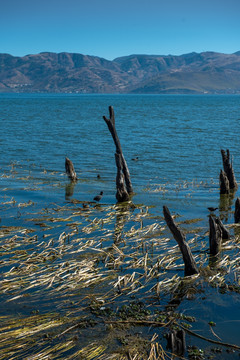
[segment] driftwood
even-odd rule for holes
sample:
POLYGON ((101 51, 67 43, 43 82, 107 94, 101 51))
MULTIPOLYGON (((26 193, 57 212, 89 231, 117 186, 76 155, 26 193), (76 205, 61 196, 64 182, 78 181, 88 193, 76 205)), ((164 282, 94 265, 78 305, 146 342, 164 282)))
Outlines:
POLYGON ((240 223, 240 200, 239 196, 236 200, 235 205, 235 210, 234 215, 235 223, 240 223))
POLYGON ((186 350, 185 331, 181 329, 179 330, 174 330, 167 334, 166 335, 167 343, 167 347, 171 350, 173 354, 180 356, 184 355, 184 354, 186 350))
POLYGON ((229 182, 228 178, 226 174, 223 170, 221 170, 219 179, 220 181, 220 194, 228 194, 230 193, 230 189, 229 182))
POLYGON ((218 254, 220 251, 222 240, 222 232, 221 227, 218 222, 214 217, 210 215, 209 218, 209 240, 210 250, 210 254, 214 256, 218 254))
POLYGON ((182 254, 184 263, 185 265, 185 276, 193 275, 198 273, 198 271, 196 263, 191 252, 190 246, 186 243, 186 239, 184 234, 178 227, 175 223, 167 207, 163 205, 163 212, 165 220, 169 228, 178 244, 182 254))
POLYGON ((229 183, 229 188, 232 190, 236 190, 238 187, 233 169, 233 165, 232 160, 230 163, 230 153, 228 149, 226 150, 228 151, 221 150, 221 152, 223 164, 224 171, 228 179, 229 183))
MULTIPOLYGON (((116 153, 120 155, 121 160, 122 161, 118 163, 122 166, 120 168, 123 175, 123 179, 125 183, 127 193, 130 195, 133 193, 133 190, 129 171, 125 158, 124 158, 121 146, 117 133, 115 125, 115 118, 114 111, 112 106, 109 106, 109 114, 110 118, 109 119, 104 116, 103 117, 104 121, 105 121, 112 136, 116 147, 116 153)), ((122 185, 120 185, 119 191, 116 193, 121 194, 122 192, 122 185)), ((122 200, 121 199, 119 194, 119 199, 116 200, 120 201, 126 201, 124 200, 125 196, 125 193, 122 200)), ((117 168, 119 172, 119 169, 118 165, 117 163, 117 168)), ((119 160, 116 160, 116 164, 117 162, 119 160)))
POLYGON ((77 176, 75 171, 74 168, 72 161, 68 158, 66 156, 65 161, 65 165, 66 173, 71 181, 77 181, 77 176))

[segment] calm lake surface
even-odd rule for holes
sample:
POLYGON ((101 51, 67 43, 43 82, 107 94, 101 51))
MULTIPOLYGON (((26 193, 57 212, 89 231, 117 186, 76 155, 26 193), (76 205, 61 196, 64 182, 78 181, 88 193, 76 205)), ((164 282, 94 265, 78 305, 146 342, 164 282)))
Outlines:
MULTIPOLYGON (((162 208, 165 204, 173 214, 179 215, 179 221, 198 220, 187 234, 187 241, 196 236, 194 247, 198 265, 207 266, 208 238, 208 206, 220 207, 215 213, 227 225, 232 225, 235 199, 239 196, 239 189, 227 203, 219 197, 219 174, 222 167, 221 149, 229 149, 232 156, 236 178, 239 184, 240 174, 240 148, 239 144, 240 122, 240 96, 177 95, 84 95, 0 94, 0 145, 1 149, 0 180, 1 219, 0 230, 10 226, 29 228, 39 237, 43 237, 43 230, 36 219, 34 226, 28 221, 33 214, 37 219, 42 209, 68 206, 73 199, 80 202, 91 202, 96 194, 103 190, 104 194, 102 200, 103 210, 91 214, 89 218, 102 219, 104 210, 116 204, 115 193, 116 168, 114 154, 114 143, 102 116, 109 117, 108 106, 114 106, 117 131, 130 172, 134 191, 132 202, 138 209, 133 211, 135 216, 147 209, 150 215, 141 226, 150 225, 157 222, 163 226, 162 208), (79 180, 73 188, 69 189, 69 181, 65 174, 65 156, 73 161, 79 180), (205 257, 201 261, 202 251, 205 257)), ((211 338, 208 322, 213 321, 218 325, 214 329, 223 342, 234 343, 240 346, 240 294, 233 291, 223 293, 202 280, 202 294, 198 294, 192 301, 184 300, 178 308, 183 312, 198 317, 197 332, 211 338)), ((29 290, 30 300, 9 300, 22 294, 21 289, 0 292, 0 302, 3 316, 26 316, 37 309, 44 314, 51 311, 50 300, 47 289, 43 287, 35 291, 29 290)), ((2 269, 0 280, 4 282, 10 276, 8 271, 22 263, 16 254, 7 253, 5 246, 10 237, 4 231, 0 238, 1 257, 0 262, 2 269)), ((225 266, 224 282, 239 287, 239 261, 233 268, 225 266)), ((236 240, 236 249, 232 248, 232 242, 222 255, 232 259, 239 257, 239 240, 236 240)), ((47 230, 55 240, 62 232, 67 232, 65 224, 60 222, 59 226, 47 230)), ((17 250, 26 252, 29 257, 36 249, 33 244, 29 245, 18 243, 17 250)), ((183 269, 181 257, 176 260, 178 268, 172 271, 172 275, 183 276, 183 269)), ((102 239, 107 234, 98 229, 94 235, 94 239, 102 239)), ((56 297, 54 304, 65 317, 65 310, 56 297)), ((164 250, 164 255, 176 244, 169 233, 169 248, 164 250)), ((204 347, 211 345, 191 340, 189 344, 204 347)), ((73 253, 65 251, 67 261, 75 260, 73 253)), ((107 247, 112 245, 113 239, 110 235, 105 242, 107 247)), ((154 248, 154 256, 159 257, 163 250, 154 248)), ((142 290, 141 294, 153 287, 156 281, 152 280, 151 286, 142 290)), ((218 358, 225 359, 226 354, 224 349, 218 358)), ((132 219, 126 227, 127 232, 133 224, 132 219)), ((110 220, 108 230, 113 230, 114 225, 110 220)), ((231 354, 228 359, 238 358, 238 354, 231 354)), ((85 239, 89 241, 93 234, 86 234, 85 239)), ((15 359, 25 358, 20 356, 17 349, 15 359)), ((32 350, 28 350, 29 356, 36 353, 32 350)), ((119 245, 123 252, 126 247, 119 245)), ((134 272, 126 267, 126 272, 134 272)), ((84 235, 80 239, 84 243, 84 235)), ((72 297, 74 302, 76 294, 72 297)), ((186 222, 183 228, 187 228, 186 222)))
MULTIPOLYGON (((135 192, 134 201, 162 208, 167 201, 153 191, 167 185, 167 190, 184 181, 210 184, 207 190, 196 194, 197 199, 190 199, 188 205, 181 209, 184 213, 191 204, 190 213, 198 211, 201 216, 206 213, 206 207, 218 205, 218 180, 222 163, 220 150, 229 148, 234 160, 236 179, 240 177, 240 155, 238 134, 240 130, 240 96, 234 96, 128 95, 6 95, 0 96, 1 108, 0 140, 2 159, 1 165, 3 172, 11 162, 19 162, 26 169, 31 165, 34 174, 34 166, 52 171, 64 173, 65 156, 69 157, 73 162, 80 179, 86 180, 76 185, 75 190, 80 200, 90 200, 96 192, 104 191, 104 202, 111 204, 115 202, 115 178, 116 172, 113 141, 102 116, 108 116, 108 105, 113 106, 115 110, 116 126, 125 157, 128 163, 135 192), (97 173, 101 176, 102 182, 96 180, 97 173), (139 161, 131 161, 137 157, 139 161)), ((169 194, 173 203, 173 208, 177 209, 181 201, 174 194, 174 198, 169 194)), ((46 194, 54 200, 56 196, 63 196, 57 188, 55 193, 46 194)), ((37 169, 36 176, 42 176, 37 169)))

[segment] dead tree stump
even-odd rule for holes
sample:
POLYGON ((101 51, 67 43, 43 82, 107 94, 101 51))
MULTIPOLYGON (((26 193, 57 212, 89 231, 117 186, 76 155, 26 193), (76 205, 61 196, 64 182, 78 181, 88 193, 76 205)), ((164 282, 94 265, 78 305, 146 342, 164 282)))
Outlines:
POLYGON ((170 213, 168 208, 165 206, 163 206, 163 212, 165 220, 169 228, 178 244, 182 254, 184 263, 185 265, 185 276, 189 276, 195 274, 199 273, 198 272, 197 266, 192 254, 189 246, 186 242, 186 239, 184 234, 178 227, 175 223, 170 213))
POLYGON ((238 187, 233 169, 233 161, 230 162, 230 153, 228 149, 226 150, 228 151, 221 150, 221 152, 223 164, 224 171, 227 177, 229 182, 229 186, 230 190, 236 190, 238 187))
POLYGON ((235 208, 234 217, 235 223, 240 223, 240 200, 239 196, 236 200, 235 204, 235 208))
POLYGON ((226 174, 223 170, 221 170, 219 179, 220 181, 220 194, 228 194, 230 193, 230 189, 229 182, 228 178, 226 174))
MULTIPOLYGON (((125 158, 124 158, 121 146, 117 133, 115 125, 115 118, 114 111, 112 106, 109 106, 109 114, 110 118, 109 119, 104 116, 103 117, 104 121, 105 121, 112 136, 116 147, 116 153, 120 155, 121 161, 121 170, 126 187, 126 190, 129 196, 133 193, 133 190, 129 171, 125 158)), ((122 190, 122 188, 121 187, 117 193, 121 194, 122 190)), ((126 200, 122 200, 116 199, 119 201, 124 201, 126 200)))
POLYGON ((116 185, 117 190, 116 194, 116 198, 118 202, 122 202, 130 200, 129 199, 129 195, 126 189, 125 185, 123 172, 122 159, 120 154, 119 153, 115 153, 115 159, 117 168, 116 185))
POLYGON ((210 254, 214 256, 218 254, 220 251, 222 240, 222 232, 221 228, 216 219, 210 215, 209 218, 209 240, 210 250, 210 254))
POLYGON ((223 240, 227 240, 230 239, 231 235, 230 237, 230 233, 223 224, 221 220, 219 218, 215 218, 215 221, 220 228, 222 234, 222 238, 223 240))
POLYGON ((186 348, 185 331, 181 329, 179 330, 174 330, 167 334, 166 338, 167 340, 167 347, 171 350, 173 354, 180 356, 184 355, 186 348))
POLYGON ((66 173, 71 181, 75 182, 76 180, 77 182, 77 176, 75 171, 74 168, 72 161, 66 157, 65 160, 65 165, 66 173))

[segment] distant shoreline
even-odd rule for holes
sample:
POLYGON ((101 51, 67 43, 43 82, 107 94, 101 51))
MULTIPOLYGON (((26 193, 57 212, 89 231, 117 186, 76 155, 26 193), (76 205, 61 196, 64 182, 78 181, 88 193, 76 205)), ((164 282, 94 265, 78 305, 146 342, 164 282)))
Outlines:
POLYGON ((117 58, 111 61, 95 56, 70 53, 54 53, 48 52, 20 57, 16 57, 6 54, 0 54, 0 93, 49 93, 100 94, 206 94, 240 94, 240 51, 233 54, 226 54, 208 51, 210 52, 192 53, 181 55, 132 55, 117 58))

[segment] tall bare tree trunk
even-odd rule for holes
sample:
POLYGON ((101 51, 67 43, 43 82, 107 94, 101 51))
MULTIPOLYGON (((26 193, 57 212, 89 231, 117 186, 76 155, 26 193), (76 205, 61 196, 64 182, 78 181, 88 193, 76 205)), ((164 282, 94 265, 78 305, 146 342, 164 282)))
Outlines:
POLYGON ((104 116, 103 117, 104 121, 105 121, 112 136, 116 147, 116 154, 115 156, 117 168, 117 179, 116 183, 117 187, 117 194, 116 196, 118 201, 127 201, 123 199, 127 198, 126 197, 126 191, 129 197, 133 192, 132 183, 131 184, 130 174, 126 161, 123 154, 119 138, 118 137, 115 125, 115 117, 114 110, 112 106, 109 106, 109 119, 104 116), (123 188, 123 183, 125 183, 126 188, 123 188), (123 195, 121 200, 121 194, 123 195))

